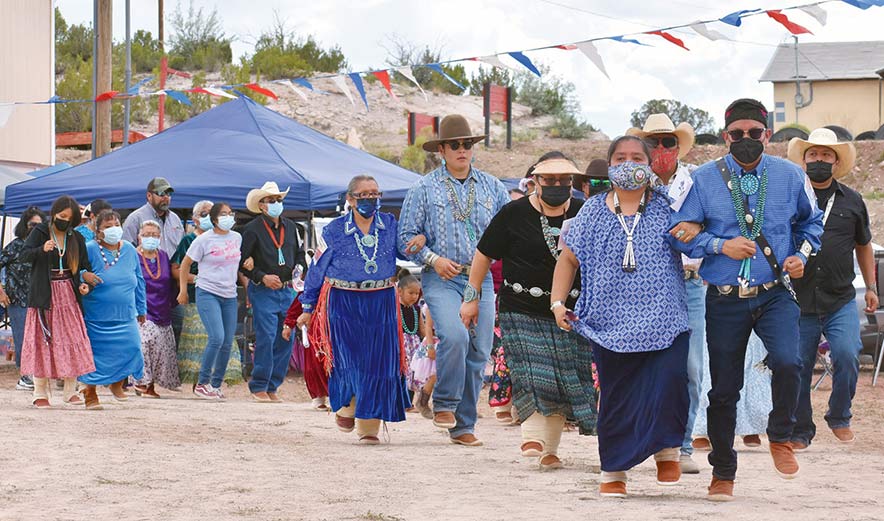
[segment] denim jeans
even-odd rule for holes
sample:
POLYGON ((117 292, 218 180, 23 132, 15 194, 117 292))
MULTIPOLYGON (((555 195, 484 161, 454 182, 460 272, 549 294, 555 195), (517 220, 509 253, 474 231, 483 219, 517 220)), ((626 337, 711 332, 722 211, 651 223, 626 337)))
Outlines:
POLYGON ((483 371, 491 353, 495 310, 493 284, 490 273, 483 282, 478 319, 478 324, 469 330, 464 327, 459 315, 464 288, 469 279, 464 273, 450 280, 444 280, 433 271, 423 274, 422 280, 425 296, 439 341, 436 353, 436 366, 437 382, 433 391, 434 412, 450 411, 455 413, 456 425, 449 433, 453 437, 473 432, 477 418, 477 404, 482 386, 483 371))
POLYGON ((285 287, 275 291, 263 285, 249 283, 248 293, 253 312, 255 336, 254 365, 248 387, 252 393, 265 392, 275 393, 284 380, 287 373, 292 352, 292 340, 287 341, 282 338, 282 331, 287 311, 294 299, 296 293, 290 288, 285 287))
POLYGON ((215 388, 221 387, 229 360, 237 319, 237 312, 236 297, 225 298, 196 287, 196 303, 198 312, 207 334, 207 344, 202 356, 198 384, 202 385, 210 383, 215 388))
POLYGON ((783 287, 777 286, 768 291, 763 291, 755 298, 741 299, 734 296, 722 296, 714 289, 708 290, 706 302, 707 337, 712 387, 708 395, 708 435, 713 448, 708 459, 713 468, 713 476, 722 480, 734 480, 737 468, 737 455, 733 448, 736 420, 737 403, 744 380, 744 364, 748 340, 752 329, 759 336, 768 352, 767 365, 772 371, 771 385, 773 408, 768 418, 767 434, 770 442, 784 443, 791 440, 796 420, 795 415, 798 400, 801 364, 798 345, 800 311, 798 305, 783 287))
POLYGON ((12 330, 15 353, 15 364, 18 369, 21 365, 21 356, 27 311, 27 307, 15 305, 9 305, 7 310, 12 330))
POLYGON ((689 322, 691 330, 687 361, 688 393, 690 402, 685 436, 681 448, 681 454, 691 455, 693 451, 691 443, 693 428, 697 414, 703 382, 706 344, 705 327, 705 312, 706 286, 701 279, 690 279, 685 282, 689 322))
POLYGON ((815 435, 816 427, 812 419, 812 406, 810 397, 813 374, 821 334, 825 335, 830 347, 830 355, 833 363, 832 388, 829 399, 829 406, 825 420, 830 429, 849 427, 851 418, 851 404, 856 390, 859 368, 859 354, 862 348, 860 334, 858 308, 852 299, 832 314, 802 314, 800 320, 800 350, 803 363, 796 424, 792 439, 809 445, 815 435))

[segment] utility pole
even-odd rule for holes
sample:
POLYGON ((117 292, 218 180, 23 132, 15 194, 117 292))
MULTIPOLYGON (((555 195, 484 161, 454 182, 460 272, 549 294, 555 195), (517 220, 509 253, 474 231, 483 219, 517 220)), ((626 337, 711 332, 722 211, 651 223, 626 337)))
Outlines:
MULTIPOLYGON (((126 53, 125 76, 125 84, 124 88, 127 95, 131 84, 131 35, 130 12, 130 0, 125 0, 125 47, 126 53)), ((124 102, 124 121, 122 146, 124 147, 129 144, 130 110, 130 99, 127 97, 124 102)))
MULTIPOLYGON (((96 75, 96 91, 93 96, 112 90, 112 64, 111 60, 112 42, 112 0, 95 0, 97 4, 97 22, 95 26, 95 36, 97 43, 97 55, 94 59, 94 63, 96 75)), ((94 142, 93 156, 97 158, 111 151, 111 99, 99 102, 94 102, 95 108, 95 127, 93 128, 94 142)))
MULTIPOLYGON (((158 0, 158 41, 161 54, 160 75, 159 81, 161 90, 165 88, 167 61, 164 48, 164 0, 158 0)), ((166 97, 163 93, 158 96, 158 132, 162 131, 164 126, 165 106, 166 97)))

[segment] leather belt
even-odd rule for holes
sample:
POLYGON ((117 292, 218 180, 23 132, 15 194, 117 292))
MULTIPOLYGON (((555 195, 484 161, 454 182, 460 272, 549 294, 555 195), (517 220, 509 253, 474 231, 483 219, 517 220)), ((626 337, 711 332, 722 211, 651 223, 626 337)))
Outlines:
POLYGON ((700 279, 700 278, 699 274, 697 270, 684 269, 684 280, 687 281, 687 280, 700 279))
POLYGON ((720 295, 741 298, 754 298, 758 296, 761 291, 768 291, 781 284, 779 281, 773 281, 760 285, 747 288, 737 285, 718 285, 714 286, 720 295))
POLYGON ((335 288, 348 290, 361 291, 376 290, 391 287, 396 283, 395 277, 381 280, 368 280, 356 282, 326 277, 325 281, 333 287, 335 288))
MULTIPOLYGON (((550 296, 551 292, 538 287, 531 287, 529 288, 519 283, 511 283, 505 279, 503 282, 504 286, 509 287, 515 294, 528 293, 531 297, 540 298, 546 296, 550 296)), ((573 288, 569 293, 569 298, 575 298, 579 297, 579 290, 573 288)))
POLYGON ((63 280, 72 278, 72 272, 68 269, 59 270, 55 269, 50 269, 50 280, 63 280))
MULTIPOLYGON (((471 264, 462 264, 458 274, 463 274, 469 277, 471 272, 471 264)), ((430 266, 425 266, 421 269, 423 273, 435 272, 434 268, 430 266)))

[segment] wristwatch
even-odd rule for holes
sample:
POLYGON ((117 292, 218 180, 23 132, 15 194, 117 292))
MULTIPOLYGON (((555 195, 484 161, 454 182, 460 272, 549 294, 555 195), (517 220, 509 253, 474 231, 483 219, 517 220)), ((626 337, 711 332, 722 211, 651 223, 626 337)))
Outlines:
POLYGON ((479 300, 480 296, 480 291, 473 287, 471 284, 467 283, 464 290, 463 297, 463 303, 468 303, 479 300))
POLYGON ((552 302, 550 307, 550 311, 554 311, 556 308, 564 306, 564 304, 562 301, 558 300, 553 302, 552 302))
POLYGON ((871 285, 867 285, 866 288, 869 291, 871 291, 877 294, 878 290, 877 289, 877 285, 875 284, 869 284, 871 285))

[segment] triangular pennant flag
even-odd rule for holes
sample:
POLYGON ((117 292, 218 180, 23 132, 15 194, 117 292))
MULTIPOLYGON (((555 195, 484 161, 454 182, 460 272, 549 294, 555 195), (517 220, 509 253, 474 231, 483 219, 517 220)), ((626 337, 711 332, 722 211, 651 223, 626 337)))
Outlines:
POLYGON ((432 63, 430 64, 426 64, 426 67, 430 68, 444 77, 453 84, 463 91, 467 88, 464 86, 448 74, 446 73, 440 64, 436 63, 432 63))
POLYGON ((530 59, 521 52, 509 52, 508 54, 514 59, 523 65, 533 73, 540 77, 541 73, 530 60, 530 59))
POLYGON ((355 109, 356 106, 348 85, 347 84, 344 76, 337 75, 332 77, 332 80, 342 93, 346 96, 355 109))
POLYGON ((64 101, 57 95, 55 95, 48 99, 46 103, 59 103, 64 101))
POLYGON ((795 35, 804 34, 813 34, 810 30, 800 25, 790 21, 786 15, 782 14, 780 10, 768 10, 766 12, 768 16, 781 24, 791 33, 795 35))
POLYGON ((192 104, 188 97, 184 93, 172 90, 167 90, 163 92, 170 97, 178 102, 187 106, 191 106, 192 104))
POLYGON ((825 26, 827 22, 827 13, 821 6, 814 4, 799 7, 800 10, 811 16, 816 19, 819 24, 825 26))
POLYGON ((576 46, 609 80, 610 79, 602 59, 595 46, 591 41, 577 43, 576 46))
POLYGON ((493 67, 517 71, 520 70, 512 66, 508 65, 501 61, 499 57, 495 55, 489 55, 476 58, 474 60, 490 65, 493 67))
POLYGON ((429 101, 426 93, 416 79, 413 72, 411 68, 406 66, 407 67, 400 67, 395 69, 396 71, 417 86, 422 93, 426 101, 429 101))
POLYGON ((865 10, 874 5, 867 0, 843 0, 843 2, 853 6, 865 10))
POLYGON ((381 83, 390 95, 395 99, 398 97, 393 93, 390 80, 389 74, 387 70, 381 70, 379 71, 373 71, 372 75, 376 77, 381 83))
POLYGON ((646 33, 649 34, 656 35, 660 36, 670 42, 684 49, 689 51, 689 49, 685 46, 683 41, 669 33, 659 30, 653 31, 646 33))
POLYGON ((196 88, 184 90, 184 92, 202 93, 218 97, 222 97, 232 99, 236 99, 236 97, 230 94, 219 88, 211 87, 196 87, 196 88))
POLYGON ((722 40, 726 40, 730 41, 730 38, 719 32, 708 28, 705 23, 699 21, 690 25, 690 28, 702 36, 712 41, 722 40))
POLYGON ((314 89, 311 83, 307 80, 303 78, 296 78, 291 80, 291 81, 308 89, 309 90, 313 91, 314 89))
POLYGON ((633 39, 626 38, 622 36, 616 36, 612 37, 609 37, 609 39, 617 41, 623 43, 630 43, 643 46, 651 46, 651 45, 643 43, 637 40, 633 39))
POLYGON ((12 115, 15 110, 15 103, 0 103, 0 128, 4 127, 12 115))
POLYGON ((578 49, 578 46, 574 44, 563 44, 561 45, 557 45, 554 47, 560 49, 565 50, 574 50, 578 49))
POLYGON ((359 93, 364 103, 367 110, 368 110, 368 106, 366 94, 362 79, 359 73, 349 73, 348 75, 359 93))
POLYGON ((742 23, 742 16, 746 14, 761 11, 760 9, 753 9, 749 10, 742 10, 731 13, 719 19, 722 22, 733 26, 740 27, 742 23))
POLYGON ((244 84, 244 87, 268 97, 278 100, 278 96, 274 93, 268 89, 261 87, 255 83, 244 84))
POLYGON ((112 90, 105 92, 101 93, 95 98, 94 102, 100 102, 107 101, 115 97, 119 92, 112 90))
POLYGON ((283 83, 288 86, 293 92, 305 101, 308 101, 307 95, 299 88, 292 83, 295 80, 291 80, 283 83))
POLYGON ((127 94, 132 95, 138 95, 141 87, 153 79, 154 77, 150 76, 143 79, 131 87, 127 90, 127 94))

